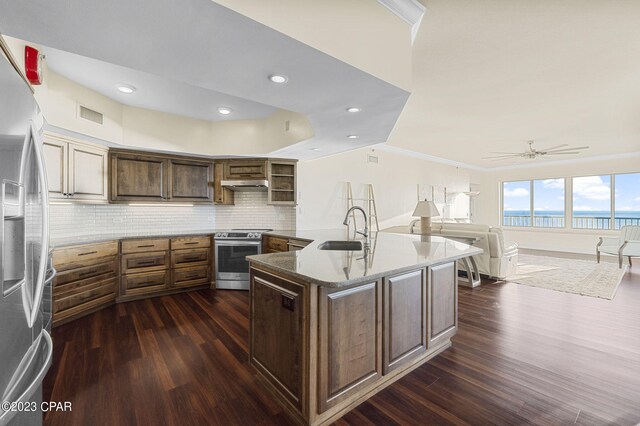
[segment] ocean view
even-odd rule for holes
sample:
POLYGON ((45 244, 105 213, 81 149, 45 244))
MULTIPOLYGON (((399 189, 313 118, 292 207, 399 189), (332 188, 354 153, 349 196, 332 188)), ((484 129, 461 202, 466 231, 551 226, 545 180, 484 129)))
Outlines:
MULTIPOLYGON (((609 211, 574 211, 572 219, 573 221, 572 227, 582 229, 610 229, 611 216, 609 211)), ((546 210, 534 210, 533 225, 537 227, 549 227, 553 228, 565 226, 564 212, 560 211, 546 210)), ((505 210, 503 216, 503 226, 531 226, 531 219, 529 210, 505 210)), ((623 226, 628 225, 640 225, 640 211, 615 211, 614 228, 618 229, 623 226)))

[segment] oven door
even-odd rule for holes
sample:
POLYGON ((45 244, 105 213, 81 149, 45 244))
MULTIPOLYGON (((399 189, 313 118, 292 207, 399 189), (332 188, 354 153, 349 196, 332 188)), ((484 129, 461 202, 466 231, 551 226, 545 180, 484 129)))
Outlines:
POLYGON ((256 255, 261 253, 261 241, 245 241, 219 240, 215 242, 216 254, 216 279, 219 280, 249 281, 249 263, 246 259, 247 256, 256 255))

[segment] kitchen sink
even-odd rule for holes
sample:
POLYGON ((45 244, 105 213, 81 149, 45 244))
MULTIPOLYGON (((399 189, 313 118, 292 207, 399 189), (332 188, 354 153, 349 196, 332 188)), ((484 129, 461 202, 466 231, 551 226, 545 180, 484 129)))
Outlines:
POLYGON ((318 246, 318 249, 323 250, 346 251, 355 251, 362 250, 363 246, 361 241, 326 241, 318 246))

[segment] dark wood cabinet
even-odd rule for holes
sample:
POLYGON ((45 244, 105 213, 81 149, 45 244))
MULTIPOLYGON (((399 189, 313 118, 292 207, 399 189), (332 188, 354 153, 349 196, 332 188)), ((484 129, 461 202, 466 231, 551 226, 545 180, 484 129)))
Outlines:
POLYGON ((457 309, 457 298, 458 294, 456 261, 433 266, 428 268, 429 280, 429 319, 430 323, 429 330, 429 345, 434 346, 443 342, 448 342, 451 337, 456 333, 458 320, 457 309))
POLYGON ((270 160, 268 163, 268 178, 269 182, 268 195, 268 204, 281 205, 296 205, 297 195, 296 173, 297 165, 297 161, 270 160))
POLYGON ((141 201, 156 202, 163 202, 168 200, 169 174, 169 162, 167 158, 132 153, 112 152, 110 156, 110 201, 115 202, 141 201))
POLYGON ((112 151, 109 156, 110 162, 110 201, 115 203, 122 202, 159 202, 168 203, 173 202, 210 203, 214 200, 213 187, 213 162, 190 157, 174 156, 126 151, 112 151))
POLYGON ((53 265, 58 272, 53 282, 53 310, 52 325, 57 326, 115 303, 117 293, 119 273, 117 257, 118 251, 117 241, 97 244, 88 244, 55 249, 53 253, 53 265))
POLYGON ((261 179, 267 179, 267 161, 263 159, 230 159, 224 161, 224 174, 223 176, 225 180, 261 179))
POLYGON ((318 412, 322 413, 332 406, 357 394, 382 377, 381 311, 382 303, 380 282, 372 282, 367 284, 345 289, 335 289, 321 288, 319 294, 319 408, 318 412))
POLYGON ((193 236, 191 237, 179 237, 171 239, 171 258, 172 280, 171 284, 173 288, 181 288, 212 285, 213 265, 211 261, 213 244, 210 236, 193 236))
POLYGON ((149 239, 126 240, 121 242, 121 289, 120 293, 121 299, 137 298, 170 289, 170 246, 169 238, 149 239))
POLYGON ((266 376, 271 378, 271 383, 277 388, 279 393, 299 410, 303 409, 302 405, 304 384, 302 370, 303 366, 304 316, 304 287, 263 272, 255 272, 251 278, 251 291, 254 296, 251 300, 251 328, 250 355, 251 363, 266 376))
POLYGON ((170 185, 169 200, 175 201, 194 202, 212 202, 214 198, 213 189, 213 163, 209 161, 201 161, 178 159, 170 159, 170 166, 171 174, 170 185))
POLYGON ((263 247, 262 252, 266 254, 269 253, 285 252, 288 251, 288 241, 287 239, 269 235, 265 235, 263 238, 263 247))
POLYGON ((223 187, 221 183, 224 177, 225 162, 215 162, 214 169, 214 203, 221 205, 234 205, 234 192, 228 188, 223 187))
POLYGON ((397 273, 346 287, 320 286, 292 274, 284 274, 264 269, 252 262, 251 269, 251 295, 250 360, 265 387, 300 424, 330 424, 356 405, 449 347, 457 328, 457 299, 456 262, 452 261, 397 273))
POLYGON ((426 278, 424 268, 411 272, 385 278, 384 283, 383 331, 384 349, 384 373, 386 374, 409 360, 427 351, 427 315, 426 278))

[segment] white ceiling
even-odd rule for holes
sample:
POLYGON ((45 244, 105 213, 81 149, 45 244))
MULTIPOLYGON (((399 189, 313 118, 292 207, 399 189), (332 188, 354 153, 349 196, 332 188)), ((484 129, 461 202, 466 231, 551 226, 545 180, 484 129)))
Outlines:
MULTIPOLYGON (((494 151, 524 151, 528 139, 535 139, 538 149, 565 143, 575 146, 590 145, 590 149, 575 158, 583 158, 640 151, 640 1, 576 0, 484 0, 426 0, 427 10, 414 46, 412 94, 389 140, 389 145, 481 167, 494 167, 513 164, 514 160, 492 161, 480 159, 494 151)), ((522 164, 531 164, 526 160, 515 160, 522 164)))
MULTIPOLYGON (((561 144, 591 147, 575 159, 639 152, 640 144, 640 1, 526 0, 425 0, 427 11, 414 44, 413 87, 408 103, 408 93, 208 0, 159 0, 92 2, 69 0, 63 2, 6 0, 0 4, 0 30, 10 35, 113 64, 99 79, 82 83, 103 91, 111 90, 104 81, 124 66, 130 76, 146 73, 152 88, 144 106, 192 116, 212 107, 211 97, 228 95, 246 104, 235 109, 238 114, 263 114, 270 108, 285 109, 307 114, 317 134, 314 138, 278 152, 283 156, 309 158, 381 142, 389 137, 388 147, 484 168, 508 166, 516 162, 529 165, 530 160, 482 160, 493 151, 523 151, 527 140, 534 139, 538 149, 561 144), (291 80, 286 86, 275 86, 265 78, 273 73, 287 74, 291 80), (346 106, 359 105, 364 111, 354 115, 345 113, 346 106), (348 133, 361 135, 357 140, 346 140, 348 133)), ((49 59, 52 68, 79 81, 86 77, 76 72, 91 60, 64 70, 62 51, 59 60, 53 52, 49 59)), ((542 157, 534 162, 553 161, 542 157)))
MULTIPOLYGON (((117 65, 107 72, 122 71, 121 67, 157 76, 154 84, 157 90, 163 81, 173 84, 180 82, 194 87, 222 93, 279 109, 285 109, 307 115, 315 131, 315 137, 278 154, 300 158, 308 158, 386 141, 410 94, 398 88, 209 0, 187 0, 178 2, 171 0, 111 0, 107 2, 89 2, 82 0, 51 1, 47 0, 5 0, 0 5, 0 32, 59 50, 117 65), (277 86, 266 78, 275 72, 289 76, 289 84, 277 86), (362 113, 348 114, 346 108, 354 105, 362 107, 362 113), (353 140, 345 138, 350 134, 357 134, 360 138, 353 140), (311 151, 317 147, 323 151, 311 151)), ((166 108, 177 90, 165 88, 156 95, 166 108)), ((104 84, 91 77, 75 75, 74 80, 85 78, 85 84, 96 88, 104 84)), ((190 99, 187 95, 176 102, 175 110, 190 99)), ((62 65, 52 64, 52 68, 62 70, 62 65)), ((153 103, 151 97, 144 102, 153 103)))
POLYGON ((44 46, 42 50, 49 68, 58 74, 100 93, 122 104, 211 121, 226 120, 255 119, 265 118, 278 110, 277 108, 201 87, 197 87, 180 81, 172 80, 148 73, 44 46), (117 90, 117 85, 124 83, 136 87, 134 94, 124 94, 117 90), (222 115, 217 112, 217 107, 230 107, 233 111, 231 115, 222 115))

